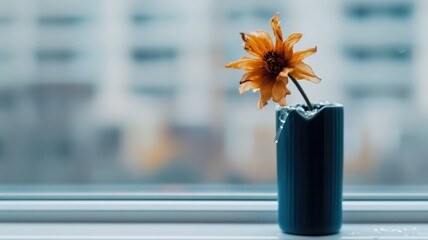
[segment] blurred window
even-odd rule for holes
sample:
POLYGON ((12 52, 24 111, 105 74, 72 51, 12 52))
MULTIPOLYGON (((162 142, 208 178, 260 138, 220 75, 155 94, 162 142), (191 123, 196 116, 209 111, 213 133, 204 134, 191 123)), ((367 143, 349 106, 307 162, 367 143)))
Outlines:
MULTIPOLYGON (((45 187, 70 191, 83 188, 52 187, 68 185, 79 186, 108 186, 118 191, 122 186, 143 185, 148 189, 156 185, 163 192, 186 191, 250 191, 262 193, 275 193, 276 163, 274 117, 275 106, 272 102, 262 112, 257 109, 258 94, 239 95, 237 86, 243 72, 224 70, 224 64, 245 55, 239 33, 262 29, 270 30, 269 20, 274 13, 280 11, 284 35, 300 31, 305 35, 296 48, 301 49, 318 46, 319 52, 307 60, 323 81, 318 85, 302 83, 312 101, 326 100, 343 103, 346 109, 345 164, 345 184, 348 191, 378 191, 386 185, 395 189, 414 189, 428 185, 428 127, 428 84, 424 71, 428 62, 427 29, 428 4, 421 0, 368 1, 250 0, 137 0, 115 1, 85 0, 1 0, 0 5, 0 148, 0 181, 3 191, 34 190, 47 191, 45 187)), ((291 83, 292 95, 287 99, 290 104, 303 101, 291 83)), ((84 191, 107 188, 88 188, 84 191)))

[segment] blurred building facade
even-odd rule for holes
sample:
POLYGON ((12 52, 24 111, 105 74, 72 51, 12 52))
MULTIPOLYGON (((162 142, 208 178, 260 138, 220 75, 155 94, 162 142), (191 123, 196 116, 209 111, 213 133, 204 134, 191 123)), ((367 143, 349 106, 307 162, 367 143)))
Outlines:
MULTIPOLYGON (((305 34, 297 49, 318 46, 319 52, 308 61, 324 81, 318 85, 302 83, 313 101, 327 100, 344 103, 346 111, 345 179, 348 184, 427 184, 428 180, 424 173, 428 168, 428 131, 425 126, 428 114, 426 93, 428 89, 422 70, 428 61, 423 43, 428 31, 423 29, 428 9, 423 0, 327 1, 291 0, 287 1, 225 0, 176 1, 160 0, 40 0, 36 1, 14 0, 0 0, 0 151, 0 184, 21 183, 230 183, 239 184, 274 183, 276 178, 274 112, 275 105, 271 103, 261 113, 257 108, 258 94, 247 93, 240 96, 237 89, 242 72, 225 70, 224 64, 245 55, 238 32, 269 28, 269 21, 274 13, 280 11, 285 35, 299 31, 305 34)), ((300 102, 301 98, 294 87, 290 86, 293 93, 288 102, 300 102)))

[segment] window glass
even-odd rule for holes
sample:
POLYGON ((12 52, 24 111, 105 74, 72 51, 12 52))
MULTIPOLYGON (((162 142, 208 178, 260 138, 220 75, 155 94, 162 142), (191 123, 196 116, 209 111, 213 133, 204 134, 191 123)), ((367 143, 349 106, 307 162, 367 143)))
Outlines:
MULTIPOLYGON (((22 191, 31 191, 33 185, 57 185, 54 189, 68 191, 79 188, 59 187, 65 185, 91 185, 120 186, 140 184, 159 187, 160 191, 198 191, 209 185, 215 185, 213 193, 221 186, 231 192, 248 188, 233 188, 232 185, 253 186, 260 193, 275 192, 276 171, 275 128, 275 104, 271 103, 261 111, 257 110, 258 93, 239 94, 237 86, 243 72, 224 69, 224 64, 245 55, 239 33, 262 29, 270 30, 270 18, 279 10, 284 35, 300 31, 305 35, 296 48, 301 49, 318 46, 318 53, 307 60, 323 81, 318 85, 301 82, 312 101, 328 100, 345 104, 345 182, 347 186, 372 186, 376 191, 381 185, 402 186, 424 185, 428 183, 428 127, 428 82, 424 73, 428 62, 428 28, 428 4, 424 1, 392 1, 228 0, 128 0, 124 1, 104 0, 1 0, 0 7, 0 181, 4 191, 13 191, 15 185, 23 185, 22 191), (181 184, 198 184, 196 188, 176 188, 181 184)), ((287 100, 289 104, 303 101, 295 87, 289 84, 292 94, 287 100)))

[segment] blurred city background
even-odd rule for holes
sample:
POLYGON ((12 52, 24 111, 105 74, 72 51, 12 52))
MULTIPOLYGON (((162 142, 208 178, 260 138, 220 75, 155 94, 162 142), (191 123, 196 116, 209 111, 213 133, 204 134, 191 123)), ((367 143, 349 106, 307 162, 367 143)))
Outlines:
MULTIPOLYGON (((226 63, 245 55, 239 33, 261 29, 270 30, 270 18, 279 10, 284 35, 300 31, 305 35, 296 48, 301 49, 318 46, 319 53, 306 60, 323 80, 319 85, 301 82, 312 101, 327 100, 344 104, 346 113, 345 140, 345 183, 351 185, 428 185, 428 78, 425 73, 428 66, 428 0, 324 0, 320 1, 300 0, 36 0, 0 0, 0 184, 276 184, 275 129, 275 104, 271 103, 262 111, 257 110, 258 95, 250 92, 239 96, 238 83, 243 72, 224 69, 226 63)), ((293 94, 287 99, 289 104, 303 101, 293 84, 288 84, 293 94)))

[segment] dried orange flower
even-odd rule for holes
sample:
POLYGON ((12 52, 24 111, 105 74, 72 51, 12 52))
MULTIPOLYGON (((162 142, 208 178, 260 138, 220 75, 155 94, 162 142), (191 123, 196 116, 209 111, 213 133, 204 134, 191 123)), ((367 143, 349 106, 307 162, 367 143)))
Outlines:
MULTIPOLYGON (((304 79, 315 83, 319 83, 321 79, 315 75, 311 67, 302 61, 304 58, 308 57, 317 52, 316 47, 302 51, 294 52, 293 47, 302 37, 302 33, 297 33, 291 34, 284 42, 278 17, 280 13, 276 13, 271 20, 271 26, 276 39, 275 46, 268 32, 261 30, 253 32, 249 34, 241 33, 241 36, 244 42, 243 46, 245 50, 257 58, 243 57, 235 62, 228 63, 225 68, 230 68, 241 69, 247 71, 243 76, 240 82, 239 90, 241 94, 251 89, 255 91, 260 90, 260 99, 258 105, 260 110, 267 104, 270 99, 278 103, 282 106, 286 105, 285 97, 291 93, 287 88, 288 79, 289 77, 298 85, 295 79, 304 79)), ((304 96, 306 101, 305 94, 301 91, 304 96)))

